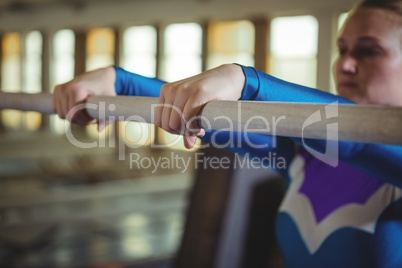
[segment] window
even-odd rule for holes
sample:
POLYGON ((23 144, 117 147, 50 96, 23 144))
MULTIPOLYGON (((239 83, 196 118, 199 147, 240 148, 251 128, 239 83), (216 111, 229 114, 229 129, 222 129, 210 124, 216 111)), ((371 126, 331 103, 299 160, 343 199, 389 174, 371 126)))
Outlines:
MULTIPOLYGON (((114 46, 115 42, 115 36, 113 30, 109 28, 97 28, 89 31, 87 38, 87 52, 86 67, 87 71, 93 70, 104 67, 109 66, 114 64, 114 56, 115 50, 114 46)), ((87 126, 87 132, 90 137, 94 138, 105 139, 110 131, 110 124, 100 133, 98 132, 96 123, 91 125, 87 126)))
MULTIPOLYGON (((28 33, 25 40, 25 57, 24 64, 23 81, 23 85, 22 90, 26 93, 38 93, 42 92, 42 45, 43 41, 42 34, 38 31, 33 31, 28 33)), ((29 130, 33 131, 39 129, 41 124, 42 114, 35 112, 25 112, 24 115, 24 127, 29 130)))
POLYGON ((225 22, 217 22, 209 24, 208 49, 207 69, 213 68, 226 63, 237 63, 249 66, 254 66, 254 50, 255 30, 253 25, 250 21, 241 20, 243 21, 225 22))
MULTIPOLYGON (((21 92, 21 36, 19 33, 11 32, 4 34, 2 41, 2 65, 1 72, 2 77, 1 84, 1 88, 3 92, 21 92)), ((1 113, 3 123, 6 128, 13 129, 17 129, 21 128, 22 124, 22 117, 23 113, 19 111, 9 110, 3 110, 1 113)))
POLYGON ((68 29, 58 30, 54 36, 53 43, 53 54, 54 68, 53 85, 64 83, 74 78, 74 66, 75 62, 74 57, 75 36, 73 31, 68 29))
POLYGON ((155 77, 156 73, 157 32, 155 28, 151 26, 135 26, 129 28, 125 30, 123 37, 123 50, 122 65, 126 70, 142 75, 150 77, 155 77))
MULTIPOLYGON (((156 72, 157 33, 155 28, 151 26, 136 26, 126 29, 123 35, 123 48, 122 67, 129 71, 142 75, 155 78, 156 72)), ((143 145, 150 145, 154 138, 155 126, 150 124, 134 122, 120 122, 119 125, 120 131, 119 132, 123 139, 127 143, 133 143, 143 145)))
MULTIPOLYGON (((52 82, 51 91, 53 91, 55 85, 64 83, 69 81, 74 78, 74 67, 75 59, 74 61, 75 36, 73 30, 64 29, 59 31, 54 35, 53 42, 53 62, 54 70, 52 78, 52 82)), ((68 122, 59 118, 58 115, 52 115, 50 121, 50 126, 52 131, 59 134, 65 134, 65 124, 68 124, 68 122)))
MULTIPOLYGON (((198 74, 202 71, 202 62, 201 58, 202 48, 202 29, 200 25, 195 23, 184 23, 182 24, 172 24, 166 27, 164 34, 164 44, 161 74, 161 79, 169 82, 174 81, 198 74)), ((174 135, 161 130, 159 133, 161 143, 171 148, 181 149, 185 149, 182 141, 182 137, 178 135, 174 135)))
MULTIPOLYGON (((38 93, 42 91, 42 85, 41 81, 42 77, 41 69, 42 63, 42 34, 38 31, 33 31, 28 33, 25 39, 24 54, 25 56, 23 65, 21 65, 22 59, 22 52, 21 48, 22 38, 20 34, 16 33, 8 33, 4 35, 3 42, 2 83, 2 89, 6 92, 13 92, 38 93)), ((23 128, 33 131, 39 129, 41 122, 41 113, 29 112, 9 111, 7 110, 2 112, 2 119, 5 127, 12 129, 19 129, 23 128)))
POLYGON ((313 16, 296 16, 294 17, 281 17, 273 19, 271 25, 271 74, 277 77, 292 82, 312 87, 316 87, 316 65, 318 34, 318 22, 313 16))
POLYGON ((109 28, 97 28, 89 31, 87 39, 87 51, 86 70, 88 71, 115 64, 114 63, 114 38, 115 38, 113 30, 109 28))
POLYGON ((174 81, 198 74, 202 71, 202 63, 201 59, 202 47, 202 29, 200 25, 195 23, 184 23, 182 24, 172 24, 166 27, 164 34, 164 44, 161 75, 161 78, 169 82, 174 81))
POLYGON ((24 65, 23 88, 24 93, 40 93, 42 90, 41 76, 42 56, 42 34, 38 31, 34 31, 29 33, 26 37, 25 44, 25 58, 24 65))

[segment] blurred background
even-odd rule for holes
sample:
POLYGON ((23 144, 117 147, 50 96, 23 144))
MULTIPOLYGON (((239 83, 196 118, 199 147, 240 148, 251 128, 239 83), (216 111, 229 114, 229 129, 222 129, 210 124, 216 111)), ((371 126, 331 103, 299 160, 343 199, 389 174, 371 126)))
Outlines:
MULTIPOLYGON (((118 122, 110 124, 103 132, 98 133, 95 126, 82 127, 69 124, 56 116, 10 110, 2 110, 0 120, 0 267, 170 267, 180 248, 195 179, 198 171, 195 167, 194 155, 202 149, 185 150, 180 138, 147 124, 118 122), (175 165, 155 170, 155 166, 139 167, 129 162, 132 152, 142 158, 175 156, 190 160, 189 168, 175 165), (99 145, 89 149, 81 149, 70 143, 65 134, 70 129, 78 141, 86 143, 95 142, 99 145), (153 148, 152 144, 167 145, 162 148, 153 148)), ((4 92, 51 93, 55 85, 66 82, 83 72, 115 64, 138 74, 172 81, 187 77, 224 63, 238 63, 256 68, 288 81, 335 92, 330 69, 336 54, 335 43, 337 33, 349 10, 356 1, 301 0, 168 0, 0 0, 0 90, 4 92)))

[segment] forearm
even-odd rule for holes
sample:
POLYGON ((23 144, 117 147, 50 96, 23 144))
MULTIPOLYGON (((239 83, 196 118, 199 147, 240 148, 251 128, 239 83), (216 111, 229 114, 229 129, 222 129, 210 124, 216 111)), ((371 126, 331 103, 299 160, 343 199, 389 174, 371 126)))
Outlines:
POLYGON ((133 73, 129 72, 123 69, 118 67, 114 67, 116 75, 115 86, 115 90, 117 95, 141 96, 148 97, 159 97, 161 86, 166 82, 153 78, 146 77, 133 73))
POLYGON ((354 103, 351 101, 346 99, 326 92, 292 83, 279 79, 250 67, 241 66, 243 70, 243 73, 246 79, 241 98, 239 99, 243 100, 270 101, 287 102, 299 102, 322 103, 331 103, 337 101, 340 103, 354 103))

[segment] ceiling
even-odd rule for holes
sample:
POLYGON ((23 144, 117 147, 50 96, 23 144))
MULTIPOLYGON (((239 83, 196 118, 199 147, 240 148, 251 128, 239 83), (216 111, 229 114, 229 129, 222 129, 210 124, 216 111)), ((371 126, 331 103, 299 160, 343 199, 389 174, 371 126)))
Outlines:
POLYGON ((97 1, 104 1, 102 0, 0 0, 0 11, 9 11, 13 12, 23 11, 41 8, 42 7, 52 5, 58 5, 62 4, 70 6, 78 7, 86 5, 85 4, 85 2, 92 1, 90 2, 97 1))

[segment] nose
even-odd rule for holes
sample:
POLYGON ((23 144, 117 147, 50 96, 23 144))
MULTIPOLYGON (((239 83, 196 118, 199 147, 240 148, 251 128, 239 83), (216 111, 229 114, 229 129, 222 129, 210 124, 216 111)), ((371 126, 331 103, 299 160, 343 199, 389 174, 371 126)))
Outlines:
POLYGON ((356 74, 357 72, 357 61, 353 56, 349 54, 347 54, 340 56, 340 58, 338 60, 338 71, 345 74, 356 74))

